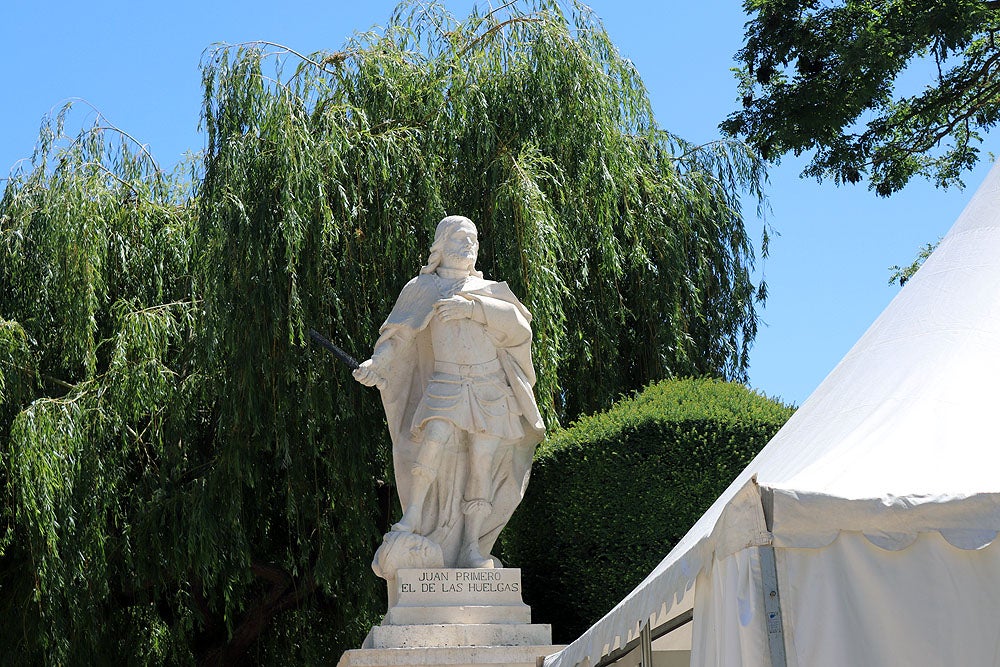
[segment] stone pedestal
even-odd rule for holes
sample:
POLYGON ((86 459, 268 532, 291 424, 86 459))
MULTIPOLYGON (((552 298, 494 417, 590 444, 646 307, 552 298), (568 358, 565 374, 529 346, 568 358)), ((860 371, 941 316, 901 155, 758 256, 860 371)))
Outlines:
POLYGON ((520 569, 421 569, 399 570, 389 597, 395 602, 389 609, 381 625, 373 627, 359 650, 346 651, 337 667, 381 667, 415 665, 426 667, 459 667, 479 665, 503 665, 513 667, 535 667, 538 658, 560 650, 561 646, 551 645, 551 626, 530 623, 530 608, 522 602, 520 569))

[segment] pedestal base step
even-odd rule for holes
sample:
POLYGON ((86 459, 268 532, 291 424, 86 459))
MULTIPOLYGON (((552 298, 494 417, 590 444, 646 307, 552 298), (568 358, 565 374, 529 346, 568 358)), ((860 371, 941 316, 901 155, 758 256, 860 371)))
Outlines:
POLYGON ((372 627, 361 648, 368 649, 430 647, 497 647, 547 645, 551 644, 551 626, 544 624, 422 624, 418 625, 384 625, 372 627))
POLYGON ((361 649, 347 651, 338 663, 338 667, 476 667, 484 666, 536 667, 538 659, 561 650, 562 646, 551 645, 551 625, 530 623, 530 608, 522 601, 520 570, 511 568, 477 569, 438 568, 434 569, 399 569, 394 578, 388 581, 390 606, 381 625, 373 627, 361 649))
POLYGON ((383 621, 383 625, 453 624, 529 624, 531 615, 530 607, 523 604, 498 606, 488 605, 437 606, 433 605, 400 605, 389 609, 383 621))
POLYGON ((565 646, 553 645, 540 645, 536 646, 468 647, 436 647, 369 649, 358 649, 345 652, 336 667, 472 667, 493 666, 516 667, 536 667, 538 658, 560 651, 565 646))

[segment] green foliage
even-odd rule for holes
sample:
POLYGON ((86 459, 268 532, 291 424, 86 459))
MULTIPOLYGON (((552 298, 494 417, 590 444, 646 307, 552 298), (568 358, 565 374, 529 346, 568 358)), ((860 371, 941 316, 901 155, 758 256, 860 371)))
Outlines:
POLYGON ((679 379, 660 382, 631 397, 619 401, 611 410, 584 418, 547 438, 537 454, 527 495, 501 537, 505 562, 522 569, 526 601, 532 606, 535 621, 553 624, 556 642, 571 641, 612 608, 653 569, 791 415, 793 409, 735 384, 711 379, 679 379))
MULTIPOLYGON (((555 5, 542 3, 528 11, 510 5, 507 17, 474 14, 461 24, 434 4, 399 9, 383 34, 360 35, 338 53, 304 59, 287 80, 269 76, 264 64, 277 47, 260 44, 217 50, 206 67, 209 151, 218 168, 208 173, 204 192, 208 205, 233 209, 220 215, 284 215, 300 241, 322 231, 319 241, 343 262, 330 286, 337 302, 338 336, 353 350, 369 348, 375 327, 427 251, 435 222, 448 213, 460 212, 476 221, 481 237, 480 266, 488 276, 504 277, 535 315, 535 358, 540 371, 539 399, 548 423, 607 406, 613 396, 669 374, 704 374, 744 378, 749 346, 757 330, 754 303, 759 293, 749 277, 754 255, 743 226, 739 194, 745 189, 760 195, 761 166, 740 143, 725 142, 693 147, 655 126, 644 88, 631 64, 620 56, 590 11, 580 6, 566 19, 555 5), (310 219, 314 233, 297 221, 310 219)), ((300 283, 292 283, 290 297, 297 305, 300 283)))
POLYGON ((940 243, 940 238, 937 242, 925 244, 920 250, 916 258, 907 267, 902 267, 898 265, 894 265, 888 268, 892 273, 889 280, 889 284, 897 283, 901 288, 909 281, 926 260, 934 251, 940 243))
POLYGON ((336 53, 306 56, 266 43, 216 48, 203 63, 207 148, 202 161, 165 175, 142 146, 100 117, 72 139, 64 131, 69 106, 45 124, 31 169, 13 174, 0 201, 0 437, 0 610, 0 643, 26 664, 199 663, 330 663, 342 649, 356 645, 380 610, 381 586, 368 567, 384 521, 376 492, 388 471, 388 439, 378 397, 355 383, 336 361, 307 345, 308 327, 325 330, 349 351, 367 351, 400 288, 423 264, 436 222, 450 211, 474 218, 480 229, 480 269, 507 280, 533 313, 539 400, 550 425, 608 405, 612 397, 664 376, 699 373, 742 379, 756 326, 753 256, 739 205, 743 190, 761 196, 762 164, 736 141, 693 147, 656 126, 640 79, 587 9, 541 2, 455 20, 436 4, 401 5, 383 32, 357 35, 336 53))
POLYGON ((746 43, 737 56, 743 66, 739 73, 743 106, 721 125, 730 135, 746 137, 766 158, 776 159, 787 152, 815 154, 804 174, 820 178, 830 177, 839 183, 855 183, 867 177, 878 194, 886 196, 902 188, 914 174, 930 178, 939 186, 961 185, 961 175, 978 161, 982 134, 1000 121, 1000 51, 994 35, 1000 27, 1000 12, 996 3, 977 0, 840 0, 831 3, 812 0, 746 0, 743 5, 750 16, 746 29, 746 43), (895 84, 908 65, 934 62, 938 71, 917 95, 895 94, 895 84))
MULTIPOLYGON (((166 421, 179 380, 176 347, 183 337, 184 311, 190 309, 191 294, 182 235, 191 218, 176 187, 160 172, 147 154, 98 118, 94 125, 70 141, 61 132, 68 107, 43 126, 33 172, 16 175, 5 190, 0 209, 0 315, 6 319, 0 335, 0 370, 6 390, 0 403, 0 483, 4 548, 0 555, 5 616, 0 643, 30 664, 42 655, 53 662, 99 662, 142 653, 128 641, 147 634, 140 614, 124 609, 119 623, 109 625, 106 608, 111 598, 136 588, 138 577, 125 571, 124 555, 139 554, 131 540, 132 521, 145 513, 143 488, 159 475, 142 464, 155 459, 168 437, 158 423, 166 421), (139 310, 141 303, 165 304, 179 300, 160 317, 139 310)), ((157 562, 160 556, 150 550, 142 558, 157 562)))

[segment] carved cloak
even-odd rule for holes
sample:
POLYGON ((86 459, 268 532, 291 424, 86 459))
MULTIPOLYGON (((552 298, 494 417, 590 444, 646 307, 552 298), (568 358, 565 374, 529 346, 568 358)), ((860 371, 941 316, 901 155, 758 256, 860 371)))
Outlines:
MULTIPOLYGON (((497 354, 520 411, 525 436, 519 440, 502 442, 493 460, 493 510, 484 522, 479 541, 481 553, 490 554, 497 537, 522 499, 527 485, 534 449, 543 436, 544 426, 533 393, 535 375, 531 360, 531 315, 504 283, 469 276, 461 290, 463 294, 483 303, 487 335, 497 348, 497 354)), ((433 314, 433 304, 442 298, 434 275, 419 275, 404 286, 393 309, 381 329, 372 359, 379 356, 380 347, 392 340, 395 347, 385 364, 378 366, 378 371, 386 381, 381 393, 393 446, 393 459, 397 490, 404 509, 409 501, 413 467, 420 445, 413 440, 410 428, 414 414, 434 368, 434 358, 428 326, 433 314)), ((461 507, 468 469, 466 433, 457 433, 443 449, 437 477, 425 501, 420 526, 415 532, 441 545, 445 567, 455 567, 464 525, 461 507)))

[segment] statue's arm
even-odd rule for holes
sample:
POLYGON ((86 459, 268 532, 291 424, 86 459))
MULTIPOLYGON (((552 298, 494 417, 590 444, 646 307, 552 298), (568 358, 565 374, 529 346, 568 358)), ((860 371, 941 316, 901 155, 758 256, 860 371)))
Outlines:
POLYGON ((405 327, 394 327, 384 330, 376 344, 371 358, 361 363, 353 373, 356 380, 367 386, 376 386, 382 389, 385 385, 385 378, 398 352, 410 342, 412 338, 405 327))
POLYGON ((465 294, 458 294, 449 298, 440 300, 434 303, 434 311, 444 322, 459 319, 471 319, 481 324, 486 324, 486 317, 483 304, 479 301, 479 297, 465 294))
POLYGON ((485 309, 482 302, 478 300, 473 300, 473 307, 471 315, 471 319, 481 324, 487 324, 485 309))
POLYGON ((354 372, 355 379, 367 386, 377 386, 382 390, 385 386, 385 380, 399 353, 412 343, 417 331, 426 325, 428 318, 423 311, 429 286, 426 280, 421 281, 419 276, 410 281, 403 287, 389 316, 380 329, 380 336, 375 345, 371 358, 362 363, 354 372))
POLYGON ((473 318, 483 323, 488 333, 497 345, 504 347, 514 347, 530 342, 531 336, 530 320, 526 316, 527 311, 518 303, 496 298, 481 296, 476 296, 476 302, 477 306, 473 318), (482 316, 482 320, 477 319, 482 316))

